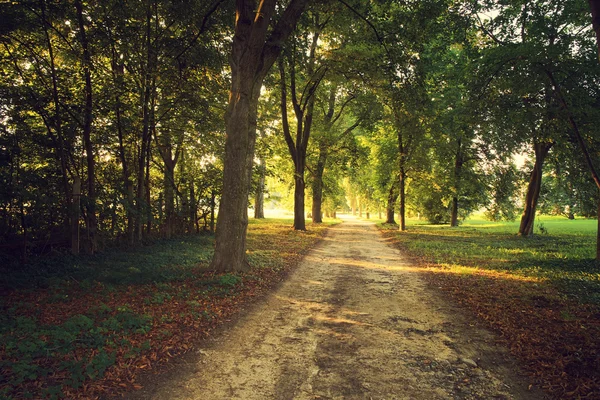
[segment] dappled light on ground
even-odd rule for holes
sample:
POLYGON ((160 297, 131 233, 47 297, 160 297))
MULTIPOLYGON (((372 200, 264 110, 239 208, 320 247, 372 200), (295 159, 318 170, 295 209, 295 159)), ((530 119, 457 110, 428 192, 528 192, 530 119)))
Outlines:
POLYGON ((529 391, 523 379, 513 372, 517 369, 490 334, 475 327, 459 313, 425 288, 419 269, 409 268, 409 263, 395 250, 384 243, 371 224, 352 220, 332 229, 318 247, 308 254, 298 268, 274 295, 270 297, 222 338, 212 343, 201 354, 195 368, 189 373, 163 385, 144 399, 212 399, 235 398, 250 400, 291 398, 305 400, 319 398, 406 398, 418 400, 461 398, 468 392, 472 398, 502 398, 539 399, 539 392, 529 391))

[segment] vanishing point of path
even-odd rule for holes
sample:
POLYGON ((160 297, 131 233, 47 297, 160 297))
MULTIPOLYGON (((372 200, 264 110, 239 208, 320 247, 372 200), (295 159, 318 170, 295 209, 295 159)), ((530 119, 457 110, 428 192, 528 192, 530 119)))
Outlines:
POLYGON ((238 321, 232 328, 211 340, 192 362, 178 367, 182 372, 171 373, 167 382, 162 382, 151 392, 144 393, 144 399, 244 399, 528 399, 543 398, 538 392, 528 389, 526 381, 504 350, 496 346, 496 337, 475 324, 425 286, 417 270, 395 249, 389 246, 371 223, 347 217, 345 222, 332 228, 322 243, 312 250, 282 286, 238 321))

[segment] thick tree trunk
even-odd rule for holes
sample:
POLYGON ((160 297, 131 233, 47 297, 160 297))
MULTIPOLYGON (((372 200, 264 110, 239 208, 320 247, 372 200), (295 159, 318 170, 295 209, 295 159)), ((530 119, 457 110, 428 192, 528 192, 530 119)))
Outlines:
POLYGON ((453 227, 457 227, 458 225, 458 206, 459 208, 458 196, 454 195, 452 198, 451 209, 451 213, 450 226, 453 227))
POLYGON ((533 169, 531 173, 526 196, 524 212, 523 213, 518 234, 521 236, 529 236, 533 234, 535 214, 541 188, 542 181, 543 163, 550 149, 553 145, 553 142, 544 142, 540 143, 534 143, 535 157, 535 161, 533 169))
POLYGON ((306 230, 305 217, 305 209, 304 205, 305 199, 305 191, 304 170, 304 166, 301 164, 296 168, 295 177, 294 205, 294 230, 306 230))
MULTIPOLYGON (((249 114, 251 109, 255 109, 259 97, 252 92, 259 92, 251 89, 249 90, 238 90, 239 96, 236 102, 229 107, 226 126, 227 134, 224 169, 224 184, 218 213, 216 229, 216 249, 212 264, 213 269, 224 271, 239 271, 247 269, 247 264, 245 260, 246 242, 246 234, 248 222, 248 210, 249 178, 247 158, 254 146, 250 143, 249 126, 249 114), (252 93, 246 96, 244 93, 252 93)), ((231 92, 237 92, 233 88, 231 92)))
POLYGON ((254 206, 254 219, 261 219, 265 218, 264 213, 264 200, 265 182, 266 170, 265 159, 261 157, 259 167, 259 180, 258 185, 256 190, 254 206))
POLYGON ((238 271, 248 269, 245 258, 248 215, 247 207, 252 160, 254 156, 256 114, 262 81, 281 51, 281 47, 294 28, 309 0, 292 0, 267 38, 268 30, 275 8, 276 0, 264 0, 257 6, 255 1, 239 0, 236 3, 236 22, 231 61, 232 82, 226 116, 226 136, 222 194, 217 221, 215 252, 210 268, 220 271, 238 271))
POLYGON ((389 190, 388 194, 386 210, 386 219, 385 224, 395 224, 395 204, 399 194, 398 193, 396 184, 392 183, 389 190))

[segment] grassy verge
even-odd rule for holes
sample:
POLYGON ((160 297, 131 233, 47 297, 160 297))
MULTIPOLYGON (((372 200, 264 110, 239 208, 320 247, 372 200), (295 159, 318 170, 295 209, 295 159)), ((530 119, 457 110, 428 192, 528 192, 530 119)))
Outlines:
POLYGON ((481 220, 469 220, 457 228, 419 224, 412 220, 406 232, 400 233, 395 226, 379 225, 386 235, 417 262, 431 286, 442 289, 456 301, 469 308, 492 328, 501 334, 506 344, 522 361, 536 383, 557 398, 597 398, 600 394, 600 314, 600 267, 594 262, 596 221, 582 220, 573 221, 541 216, 535 237, 523 238, 516 236, 517 223, 492 223, 481 220))
POLYGON ((46 261, 27 270, 5 275, 2 280, 5 293, 0 304, 2 311, 0 318, 0 398, 12 399, 33 398, 92 398, 102 395, 115 395, 122 391, 140 388, 136 380, 142 372, 159 367, 170 359, 191 349, 197 341, 208 336, 217 325, 234 314, 243 304, 264 293, 275 285, 325 233, 326 228, 336 221, 309 227, 309 232, 296 232, 291 229, 291 220, 251 220, 248 236, 248 257, 252 268, 244 274, 216 274, 207 270, 213 247, 212 238, 205 236, 166 241, 128 252, 114 252, 87 258, 65 258, 46 261), (33 274, 28 282, 25 272, 33 274), (19 288, 9 290, 10 284, 19 288))

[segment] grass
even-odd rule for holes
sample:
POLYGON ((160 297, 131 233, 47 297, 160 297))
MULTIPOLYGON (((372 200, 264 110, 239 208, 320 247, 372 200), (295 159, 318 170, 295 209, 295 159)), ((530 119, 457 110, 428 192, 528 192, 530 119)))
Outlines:
POLYGON ((491 222, 478 218, 468 219, 458 227, 425 224, 416 220, 409 220, 406 232, 397 235, 396 239, 413 255, 425 258, 428 262, 440 265, 450 271, 459 271, 464 274, 474 273, 480 270, 496 271, 520 277, 548 280, 558 287, 563 293, 580 301, 600 304, 600 266, 594 261, 597 221, 584 219, 570 220, 558 217, 542 216, 537 218, 534 237, 525 238, 517 236, 518 222, 491 222))
POLYGON ((0 399, 30 398, 71 399, 116 395, 121 391, 141 388, 136 379, 142 371, 158 368, 174 356, 189 351, 197 341, 205 337, 220 323, 235 314, 241 305, 273 287, 324 234, 327 227, 338 222, 332 219, 321 225, 308 225, 308 232, 297 232, 291 229, 292 221, 287 219, 250 220, 247 243, 250 271, 242 273, 215 273, 207 270, 213 251, 213 237, 208 235, 160 241, 148 246, 128 251, 112 251, 94 256, 71 257, 66 256, 43 259, 19 270, 5 270, 0 281, 0 286, 6 294, 0 300, 0 399))
POLYGON ((399 232, 396 226, 379 225, 387 237, 413 259, 432 289, 440 290, 452 300, 469 310, 486 325, 498 333, 501 340, 522 363, 532 382, 545 390, 549 398, 564 399, 597 398, 600 391, 600 267, 594 259, 597 220, 569 220, 562 218, 542 216, 537 219, 535 236, 527 238, 517 236, 518 222, 494 223, 477 218, 467 220, 459 227, 427 225, 420 221, 410 220, 406 232, 399 232))

